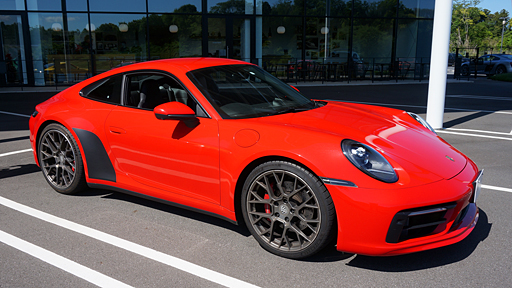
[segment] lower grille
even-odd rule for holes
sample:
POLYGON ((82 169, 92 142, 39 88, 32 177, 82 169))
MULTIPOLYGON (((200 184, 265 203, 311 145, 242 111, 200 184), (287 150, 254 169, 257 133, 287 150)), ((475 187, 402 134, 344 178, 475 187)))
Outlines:
POLYGON ((452 209, 457 205, 454 203, 449 203, 447 204, 425 207, 417 209, 406 210, 398 212, 393 218, 386 238, 386 242, 391 243, 398 243, 410 239, 426 236, 432 233, 442 224, 446 223, 445 215, 448 210, 452 209))

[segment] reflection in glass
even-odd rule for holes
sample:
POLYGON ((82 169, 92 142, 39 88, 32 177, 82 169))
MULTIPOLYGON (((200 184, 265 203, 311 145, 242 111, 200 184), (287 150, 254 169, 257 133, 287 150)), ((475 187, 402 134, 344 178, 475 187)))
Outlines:
POLYGON ((23 10, 25 9, 25 5, 23 0, 0 0, 0 7, 2 7, 2 10, 23 10))
POLYGON ((181 57, 201 56, 202 49, 201 40, 201 15, 172 15, 166 14, 162 15, 152 14, 149 18, 149 32, 151 59, 161 59, 181 57), (177 29, 176 33, 172 33, 171 29, 174 25, 177 29))
POLYGON ((265 15, 303 15, 304 13, 303 1, 295 0, 288 1, 274 0, 270 0, 266 1, 264 0, 262 4, 262 14, 265 15))
POLYGON ((285 78, 288 76, 286 71, 288 64, 295 63, 300 59, 302 59, 303 41, 302 24, 302 17, 263 17, 262 30, 262 55, 263 61, 262 65, 264 68, 275 76, 285 78), (281 26, 285 27, 285 33, 281 34, 277 33, 277 28, 281 26))
POLYGON ((96 69, 95 74, 103 72, 116 67, 136 62, 144 61, 148 60, 146 36, 146 19, 144 14, 91 14, 91 23, 97 28, 91 32, 92 36, 91 46, 93 53, 94 64, 96 69), (128 27, 128 33, 121 32, 119 26, 125 23, 128 27))
POLYGON ((101 0, 89 0, 90 11, 105 12, 136 12, 140 13, 146 11, 146 0, 130 0, 128 4, 126 0, 107 0, 109 1, 101 0))
POLYGON ((0 64, 3 69, 0 69, 0 85, 15 84, 17 85, 22 84, 27 84, 26 62, 25 55, 23 34, 21 16, 17 15, 0 15, 0 41, 2 49, 0 52, 0 64))
POLYGON ((87 0, 66 0, 66 10, 69 11, 87 11, 87 0))
POLYGON ((201 9, 202 7, 201 0, 190 0, 186 2, 188 4, 184 4, 180 1, 158 0, 148 0, 148 6, 149 12, 158 13, 197 13, 202 11, 201 9))
POLYGON ((28 10, 48 11, 52 11, 58 10, 56 11, 62 10, 61 1, 59 0, 27 0, 27 6, 28 10))
POLYGON ((434 14, 434 10, 435 0, 420 0, 422 1, 414 0, 400 0, 399 17, 422 18, 433 18, 434 14))
POLYGON ((353 8, 355 17, 388 17, 392 18, 396 17, 397 5, 397 0, 355 0, 353 8))
MULTIPOLYGON (((61 13, 28 13, 29 26, 32 46, 32 52, 33 64, 35 72, 35 84, 38 86, 44 86, 46 82, 59 82, 57 77, 62 76, 60 82, 64 82, 67 75, 60 75, 62 71, 65 67, 61 69, 61 62, 66 65, 68 50, 65 43, 65 29, 57 31, 51 27, 57 24, 64 28, 63 18, 61 13), (54 75, 59 74, 58 76, 54 75)), ((64 70, 63 74, 66 74, 64 70)))
POLYGON ((369 60, 370 59, 374 59, 378 62, 388 62, 392 61, 391 57, 392 55, 393 29, 393 19, 354 19, 353 36, 353 52, 357 52, 361 58, 369 60))
POLYGON ((218 57, 225 58, 227 57, 228 49, 226 43, 226 20, 223 18, 208 18, 208 56, 213 57, 218 57))
POLYGON ((253 0, 229 0, 225 1, 219 0, 208 0, 208 12, 214 14, 252 14, 253 8, 253 0))

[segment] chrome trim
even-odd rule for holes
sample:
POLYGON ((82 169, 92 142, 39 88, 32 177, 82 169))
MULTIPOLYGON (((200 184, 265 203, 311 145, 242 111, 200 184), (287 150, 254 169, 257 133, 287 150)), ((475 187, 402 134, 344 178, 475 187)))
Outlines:
POLYGON ((429 214, 438 212, 445 211, 448 209, 444 207, 441 208, 435 208, 427 210, 412 212, 407 215, 410 216, 415 216, 429 214))
POLYGON ((473 182, 472 184, 474 192, 473 191, 472 203, 476 203, 476 201, 481 191, 481 183, 484 169, 480 170, 477 177, 473 182))
POLYGON ((351 187, 358 188, 355 184, 349 181, 336 179, 321 177, 321 180, 325 183, 323 184, 328 184, 332 185, 341 186, 351 187))

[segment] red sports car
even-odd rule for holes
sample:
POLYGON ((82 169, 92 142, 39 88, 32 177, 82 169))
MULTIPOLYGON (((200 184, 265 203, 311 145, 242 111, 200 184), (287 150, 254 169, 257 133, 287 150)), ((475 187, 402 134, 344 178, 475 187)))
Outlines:
POLYGON ((482 174, 471 160, 439 137, 425 121, 415 114, 393 109, 365 105, 307 99, 295 89, 281 82, 255 65, 239 61, 213 58, 193 58, 144 62, 114 69, 79 83, 38 105, 30 120, 31 140, 35 158, 49 184, 59 193, 70 194, 92 187, 133 194, 200 211, 238 223, 244 223, 261 246, 272 253, 289 258, 303 258, 318 252, 336 236, 337 250, 368 255, 395 255, 440 247, 460 241, 474 229, 479 213, 476 204, 482 174))

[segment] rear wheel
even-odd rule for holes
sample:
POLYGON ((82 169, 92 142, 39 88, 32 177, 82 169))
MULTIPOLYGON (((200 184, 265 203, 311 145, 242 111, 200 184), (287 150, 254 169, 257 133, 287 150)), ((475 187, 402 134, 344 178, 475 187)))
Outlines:
POLYGON ((272 161, 260 165, 251 172, 244 185, 242 199, 243 216, 249 230, 262 247, 270 252, 284 257, 297 259, 307 257, 316 253, 325 247, 332 238, 333 223, 335 218, 334 205, 327 189, 319 179, 308 171, 297 165, 288 162, 278 161, 272 161))
POLYGON ((496 68, 495 73, 496 74, 502 74, 507 72, 505 67, 502 65, 500 65, 496 68))
POLYGON ((76 142, 71 134, 66 128, 59 124, 50 124, 42 132, 38 142, 38 151, 37 151, 41 169, 47 181, 53 189, 60 193, 67 194, 72 194, 77 193, 83 190, 87 187, 81 155, 76 142))

